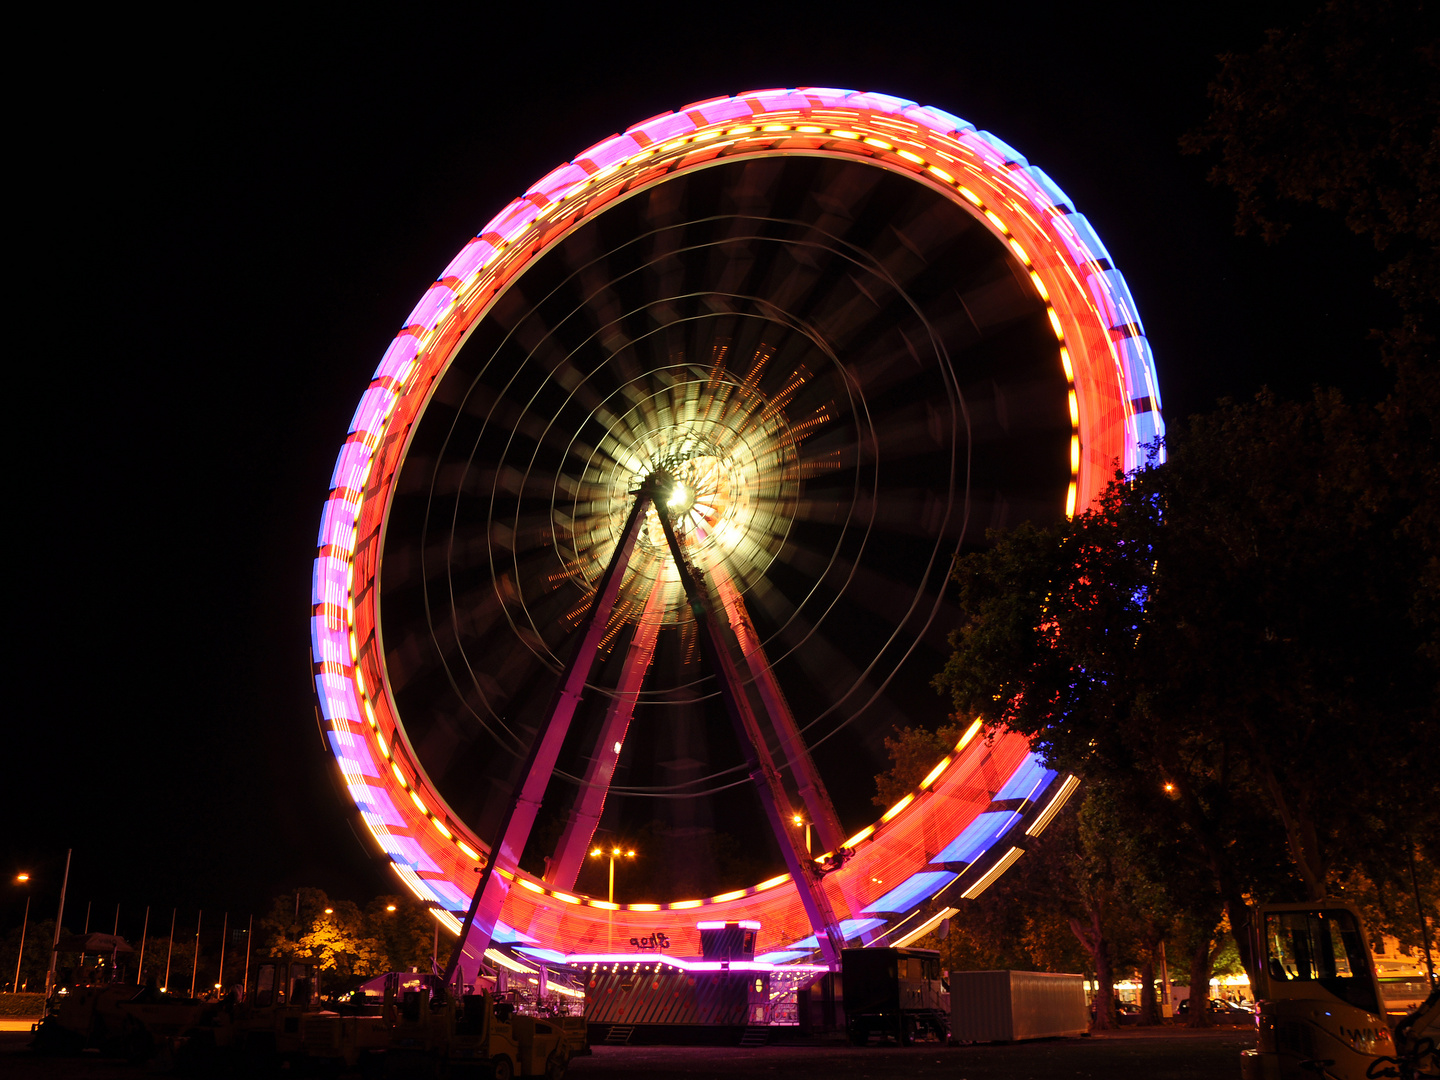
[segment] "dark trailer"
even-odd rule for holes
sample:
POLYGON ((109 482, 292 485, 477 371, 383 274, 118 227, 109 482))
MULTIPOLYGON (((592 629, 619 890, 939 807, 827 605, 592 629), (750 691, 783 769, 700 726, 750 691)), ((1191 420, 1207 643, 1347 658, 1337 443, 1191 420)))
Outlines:
POLYGON ((948 1039, 949 1013, 949 995, 942 980, 938 951, 910 948, 862 948, 843 950, 842 986, 847 1032, 852 1043, 865 1046, 872 1034, 893 1037, 900 1045, 908 1045, 923 1033, 930 1033, 943 1043, 948 1039))

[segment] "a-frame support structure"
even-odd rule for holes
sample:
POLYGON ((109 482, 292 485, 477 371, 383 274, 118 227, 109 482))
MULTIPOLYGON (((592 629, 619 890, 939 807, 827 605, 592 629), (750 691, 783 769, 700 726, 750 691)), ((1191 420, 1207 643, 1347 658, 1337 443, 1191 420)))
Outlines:
MULTIPOLYGON (((579 630, 577 646, 564 670, 546 722, 534 740, 492 846, 444 976, 446 986, 452 982, 463 951, 482 958, 492 938, 510 883, 498 870, 515 870, 611 617, 648 509, 654 505, 696 625, 702 658, 718 679, 723 703, 746 760, 748 770, 826 962, 837 969, 844 938, 823 887, 818 866, 806 849, 804 824, 796 824, 771 744, 784 756, 822 850, 837 851, 843 838, 838 819, 764 653, 739 594, 719 564, 709 568, 716 598, 699 570, 686 558, 670 517, 668 500, 675 481, 661 471, 649 477, 637 492, 629 517, 579 630), (744 683, 721 627, 716 608, 722 609, 751 679, 744 683)), ((545 878, 563 888, 572 888, 600 815, 623 738, 655 647, 664 588, 657 580, 631 644, 583 786, 545 878)))

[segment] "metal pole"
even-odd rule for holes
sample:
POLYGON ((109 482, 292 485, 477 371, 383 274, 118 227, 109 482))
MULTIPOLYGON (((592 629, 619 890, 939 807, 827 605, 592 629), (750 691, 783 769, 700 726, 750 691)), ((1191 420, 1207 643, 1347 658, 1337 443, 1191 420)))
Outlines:
POLYGON ((224 913, 222 921, 222 934, 220 952, 220 962, 219 973, 217 977, 218 989, 223 997, 223 979, 226 939, 228 931, 228 911, 224 913))
POLYGON ((137 983, 144 978, 144 972, 143 965, 146 942, 146 936, 148 933, 148 917, 150 908, 147 904, 145 911, 144 922, 142 927, 141 944, 140 953, 137 962, 137 983))
POLYGON ((200 940, 200 933, 203 915, 203 911, 197 911, 197 927, 194 946, 194 955, 192 967, 192 981, 189 996, 193 999, 195 995, 196 981, 198 973, 198 963, 200 940))
POLYGON ((112 928, 112 946, 111 969, 109 975, 111 981, 116 981, 116 972, 118 949, 118 921, 120 906, 117 902, 114 924, 112 928))
POLYGON ((1172 1019, 1174 1014, 1173 1001, 1173 990, 1168 969, 1168 962, 1166 954, 1166 942, 1162 939, 1159 947, 1162 987, 1161 1011, 1163 1019, 1172 1019))
POLYGON ((66 889, 68 884, 68 873, 70 866, 72 849, 67 849, 66 865, 62 882, 59 907, 52 946, 52 953, 46 979, 46 1001, 48 1002, 52 991, 57 959, 59 941, 63 919, 66 889))
POLYGON ((615 857, 613 851, 609 858, 609 885, 607 898, 608 902, 613 904, 614 886, 614 877, 615 857))
POLYGON ((171 966, 171 960, 173 953, 173 939, 178 909, 172 909, 172 923, 169 937, 167 943, 167 958, 165 980, 162 990, 168 993, 168 986, 170 978, 171 966))
POLYGON ((247 933, 247 944, 245 968, 244 982, 242 988, 242 999, 248 995, 248 977, 250 965, 251 947, 253 939, 253 913, 249 918, 247 933))
POLYGON ((1426 961, 1429 980, 1433 989, 1436 983, 1435 970, 1431 951, 1429 927, 1425 916, 1418 885, 1413 838, 1407 836, 1407 845, 1412 879, 1412 883, 1426 961))
POLYGON ((22 922, 22 932, 17 960, 15 979, 12 986, 12 992, 18 993, 18 980, 23 956, 23 952, 26 930, 28 926, 28 910, 30 903, 30 896, 27 892, 27 898, 24 916, 22 922))
MULTIPOLYGON (((93 901, 88 902, 84 927, 82 934, 88 936, 88 925, 90 918, 93 901)), ((86 953, 83 949, 80 954, 80 965, 83 972, 86 953)))

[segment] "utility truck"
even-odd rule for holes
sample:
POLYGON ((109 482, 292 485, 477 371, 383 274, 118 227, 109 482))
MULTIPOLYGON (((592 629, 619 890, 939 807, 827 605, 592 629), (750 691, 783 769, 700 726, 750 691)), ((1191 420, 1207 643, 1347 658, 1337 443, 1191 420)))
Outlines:
POLYGON ((949 995, 943 984, 938 951, 896 947, 845 949, 842 954, 843 1003, 849 1040, 855 1045, 866 1046, 872 1035, 893 1038, 900 1045, 909 1045, 924 1033, 945 1044, 949 1033, 949 995))
POLYGON ((1430 994, 1428 1021, 1422 1011, 1401 1024, 1403 1045, 1397 1050, 1396 1037, 1388 1023, 1376 970, 1358 913, 1348 902, 1319 901, 1306 903, 1264 904, 1256 907, 1251 926, 1253 953, 1261 961, 1254 992, 1258 1004, 1256 1049, 1242 1052, 1242 1080, 1376 1080, 1381 1077, 1423 1077, 1436 1075, 1423 1039, 1434 1037, 1436 994, 1430 994))
MULTIPOLYGON (((556 1080, 564 1075, 571 1055, 584 1045, 584 1017, 543 1017, 516 1013, 514 1003, 496 999, 491 993, 433 996, 423 991, 406 991, 399 1001, 388 988, 381 1023, 387 1071, 463 1074, 468 1070, 500 1080, 541 1076, 556 1080)), ((377 1046, 373 1034, 368 1038, 356 1028, 363 1045, 356 1048, 366 1052, 377 1046)), ((355 1018, 359 1025, 375 1024, 378 1018, 355 1018)))

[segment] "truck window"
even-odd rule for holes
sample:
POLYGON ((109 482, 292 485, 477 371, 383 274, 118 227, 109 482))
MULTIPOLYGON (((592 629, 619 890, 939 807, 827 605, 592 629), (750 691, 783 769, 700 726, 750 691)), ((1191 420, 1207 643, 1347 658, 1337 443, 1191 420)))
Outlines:
POLYGON ((1379 1012, 1365 946, 1351 913, 1343 910, 1269 913, 1266 918, 1268 976, 1277 981, 1314 981, 1345 1002, 1371 1012, 1379 1012))
POLYGON ((258 966, 253 1003, 258 1007, 269 1007, 275 1004, 275 993, 276 967, 272 964, 258 966))

